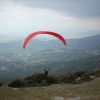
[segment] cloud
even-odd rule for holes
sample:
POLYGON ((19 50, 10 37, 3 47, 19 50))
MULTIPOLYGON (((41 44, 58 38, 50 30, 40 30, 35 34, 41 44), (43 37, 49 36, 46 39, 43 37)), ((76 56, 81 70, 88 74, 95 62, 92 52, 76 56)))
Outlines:
MULTIPOLYGON (((74 15, 74 11, 73 8, 70 12, 70 10, 65 10, 67 9, 65 5, 66 4, 64 0, 64 2, 59 1, 56 5, 54 0, 54 2, 48 2, 46 1, 48 0, 43 0, 47 2, 45 2, 41 1, 42 2, 32 1, 34 0, 26 1, 20 1, 14 0, 16 1, 7 0, 6 2, 4 1, 0 1, 0 34, 17 35, 21 36, 25 36, 32 32, 39 30, 49 30, 57 32, 68 38, 68 36, 71 37, 78 32, 83 32, 92 30, 96 31, 100 31, 100 18, 98 17, 78 18, 80 17, 72 16, 74 15), (55 9, 54 6, 51 4, 55 4, 55 5, 55 9), (61 6, 60 4, 65 4, 61 6), (43 3, 44 5, 44 6, 42 5, 43 3), (73 15, 70 14, 72 13, 73 15)), ((75 5, 74 6, 75 8, 75 5)))
POLYGON ((21 0, 20 3, 22 3, 24 6, 33 7, 48 9, 54 10, 58 11, 57 10, 62 12, 63 13, 68 16, 69 15, 75 17, 85 18, 90 17, 100 17, 100 10, 99 12, 100 6, 100 0, 95 0, 97 1, 93 0, 40 0, 42 1, 38 0, 28 0, 27 2, 27 0, 23 2, 23 0, 21 0))

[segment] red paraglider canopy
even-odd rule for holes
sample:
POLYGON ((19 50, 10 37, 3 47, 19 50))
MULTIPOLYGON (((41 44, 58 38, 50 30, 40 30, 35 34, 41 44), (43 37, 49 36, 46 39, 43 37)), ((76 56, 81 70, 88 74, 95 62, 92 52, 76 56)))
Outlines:
POLYGON ((31 39, 35 36, 39 34, 47 34, 52 35, 58 38, 62 41, 65 46, 66 44, 66 40, 59 34, 54 32, 46 31, 36 31, 38 32, 34 32, 28 35, 26 39, 24 40, 23 47, 24 49, 26 46, 26 45, 29 41, 31 39))

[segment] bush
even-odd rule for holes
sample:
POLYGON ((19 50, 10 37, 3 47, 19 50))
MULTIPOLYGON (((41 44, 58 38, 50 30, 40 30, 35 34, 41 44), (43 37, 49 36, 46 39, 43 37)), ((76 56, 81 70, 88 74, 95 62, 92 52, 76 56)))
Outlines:
POLYGON ((90 76, 91 76, 95 75, 95 71, 91 71, 87 72, 90 76))
POLYGON ((2 83, 0 83, 0 86, 2 86, 2 83))
POLYGON ((96 71, 95 75, 96 77, 100 77, 100 69, 97 71, 96 71))
POLYGON ((82 75, 83 74, 87 72, 85 71, 79 71, 74 73, 77 77, 81 77, 82 75))
POLYGON ((52 84, 57 83, 57 79, 56 78, 52 76, 48 76, 47 79, 47 83, 52 84))
POLYGON ((24 80, 23 82, 25 87, 29 87, 27 86, 32 87, 34 87, 32 86, 36 87, 36 83, 31 80, 24 80))
POLYGON ((14 80, 8 84, 8 87, 20 87, 24 86, 24 85, 23 81, 19 79, 16 79, 14 80))
POLYGON ((58 83, 73 83, 76 79, 76 75, 74 74, 64 74, 66 75, 61 75, 58 79, 58 83))
POLYGON ((81 80, 85 81, 83 82, 91 81, 90 75, 87 73, 86 73, 81 76, 81 80))
POLYGON ((53 83, 56 83, 56 81, 53 76, 47 76, 42 73, 38 74, 40 73, 36 74, 35 74, 31 76, 25 78, 24 81, 25 86, 40 86, 49 85, 53 83))

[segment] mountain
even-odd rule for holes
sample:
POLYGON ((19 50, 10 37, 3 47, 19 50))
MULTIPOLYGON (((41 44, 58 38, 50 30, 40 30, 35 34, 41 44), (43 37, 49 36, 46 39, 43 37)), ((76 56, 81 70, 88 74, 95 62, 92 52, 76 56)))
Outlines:
POLYGON ((89 70, 95 67, 100 67, 100 35, 94 35, 96 36, 92 36, 78 39, 66 39, 67 43, 67 46, 64 46, 61 41, 57 40, 59 39, 50 40, 46 40, 32 39, 27 45, 25 50, 22 46, 22 45, 24 38, 12 40, 8 42, 0 42, 0 81, 7 82, 10 80, 11 80, 16 77, 20 77, 22 78, 27 76, 36 72, 44 72, 43 69, 48 67, 50 70, 50 74, 56 73, 59 74, 76 71, 79 70, 89 70))
POLYGON ((99 49, 100 51, 100 35, 94 35, 96 36, 92 36, 78 39, 68 39, 68 45, 66 46, 69 46, 70 48, 70 46, 74 48, 88 49, 98 50, 99 49))
POLYGON ((49 61, 38 63, 28 63, 16 61, 7 62, 3 61, 0 61, 0 82, 3 83, 7 83, 12 80, 16 78, 23 78, 30 75, 37 73, 44 73, 44 68, 49 68, 49 74, 61 74, 74 72, 82 70, 89 71, 95 68, 100 68, 100 55, 90 58, 87 58, 79 60, 69 61, 62 61, 64 62, 60 61, 61 62, 53 61, 49 61))
POLYGON ((33 62, 36 63, 47 61, 66 61, 82 59, 92 57, 100 54, 100 35, 95 35, 97 36, 93 36, 77 39, 66 39, 67 43, 67 46, 64 46, 61 41, 57 40, 59 39, 51 40, 44 40, 34 39, 29 42, 26 47, 26 49, 23 49, 22 44, 24 39, 20 39, 18 40, 5 43, 0 43, 0 49, 1 47, 0 56, 1 56, 0 58, 1 60, 12 61, 23 61, 33 63, 33 62))

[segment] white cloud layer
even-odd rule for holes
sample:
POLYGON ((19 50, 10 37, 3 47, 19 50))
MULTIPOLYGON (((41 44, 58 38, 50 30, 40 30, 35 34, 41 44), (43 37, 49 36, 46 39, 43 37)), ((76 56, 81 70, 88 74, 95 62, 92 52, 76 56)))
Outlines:
POLYGON ((73 16, 70 16, 69 13, 66 12, 68 11, 62 11, 56 10, 45 8, 40 8, 36 7, 28 6, 23 5, 21 2, 17 3, 13 1, 9 0, 5 1, 0 1, 0 35, 4 35, 27 36, 29 33, 40 30, 45 30, 54 31, 59 33, 68 38, 73 38, 77 36, 78 34, 79 33, 93 30, 94 31, 100 31, 100 19, 99 17, 81 18, 73 16), (65 12, 68 15, 64 15, 64 12, 65 12))

